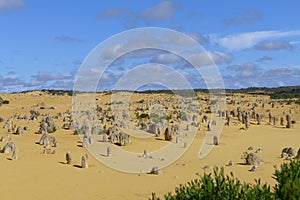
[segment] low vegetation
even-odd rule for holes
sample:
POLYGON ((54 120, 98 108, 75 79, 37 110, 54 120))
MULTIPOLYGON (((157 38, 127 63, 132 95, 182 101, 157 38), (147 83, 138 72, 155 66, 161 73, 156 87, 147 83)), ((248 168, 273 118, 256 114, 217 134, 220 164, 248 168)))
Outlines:
POLYGON ((3 104, 8 104, 11 103, 7 100, 5 100, 0 97, 0 106, 3 104))
MULTIPOLYGON (((261 199, 300 199, 300 161, 298 158, 287 163, 282 164, 280 168, 275 170, 274 178, 277 182, 272 192, 270 185, 261 183, 260 179, 255 181, 255 184, 243 183, 233 176, 233 174, 227 175, 224 174, 224 169, 214 168, 213 173, 205 174, 197 179, 180 186, 175 189, 175 194, 169 193, 165 195, 163 199, 167 200, 188 199, 229 199, 240 199, 244 200, 261 199)), ((152 193, 152 200, 158 200, 163 198, 157 197, 155 193, 152 193)))

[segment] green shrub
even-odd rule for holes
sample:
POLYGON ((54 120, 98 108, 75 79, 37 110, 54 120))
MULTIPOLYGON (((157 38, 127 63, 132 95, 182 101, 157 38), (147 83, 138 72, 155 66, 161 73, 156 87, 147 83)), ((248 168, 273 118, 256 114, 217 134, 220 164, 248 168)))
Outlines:
POLYGON ((145 118, 150 119, 150 116, 148 114, 144 113, 141 114, 137 117, 140 119, 144 119, 145 118))
POLYGON ((2 104, 8 104, 11 103, 7 100, 4 100, 3 99, 2 104))
POLYGON ((10 103, 9 100, 5 100, 0 97, 0 106, 3 104, 9 104, 10 103))
POLYGON ((30 110, 30 114, 33 116, 36 116, 37 117, 41 115, 39 111, 34 110, 30 110))
MULTIPOLYGON (((278 199, 282 200, 289 199, 293 200, 300 199, 300 159, 295 159, 295 160, 282 164, 280 169, 276 169, 273 177, 278 183, 275 185, 273 193, 268 184, 261 184, 260 179, 255 181, 256 184, 242 183, 236 178, 234 178, 233 174, 228 175, 224 175, 224 169, 214 168, 214 172, 209 174, 205 174, 197 179, 180 186, 175 189, 175 194, 169 193, 164 196, 164 200, 189 200, 221 199, 232 200, 230 199, 253 200, 261 200, 278 199)), ((158 200, 162 198, 157 197, 155 193, 152 193, 152 200, 158 200)))
POLYGON ((274 188, 276 196, 279 199, 286 199, 293 200, 300 199, 300 161, 298 160, 294 160, 287 163, 283 163, 280 168, 281 169, 276 169, 274 175, 274 179, 279 183, 277 184, 276 184, 274 188))
MULTIPOLYGON (((259 180, 253 185, 242 183, 231 174, 230 176, 224 174, 224 170, 222 167, 219 171, 216 167, 213 173, 207 174, 184 185, 181 185, 175 189, 175 194, 173 195, 169 193, 163 197, 166 200, 175 200, 180 199, 189 200, 223 199, 228 199, 226 200, 237 199, 250 199, 272 199, 273 195, 270 190, 270 186, 266 185, 267 184, 261 185, 259 180)), ((159 200, 159 199, 154 192, 152 195, 152 200, 159 200)))

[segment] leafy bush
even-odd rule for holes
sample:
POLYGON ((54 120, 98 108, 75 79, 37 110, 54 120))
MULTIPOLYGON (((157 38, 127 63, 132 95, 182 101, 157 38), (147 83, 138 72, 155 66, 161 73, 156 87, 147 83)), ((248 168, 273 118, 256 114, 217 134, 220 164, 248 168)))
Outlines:
POLYGON ((11 103, 7 100, 4 100, 3 99, 2 104, 8 104, 11 103))
POLYGON ((31 117, 32 116, 33 116, 37 117, 41 115, 39 111, 34 110, 30 110, 31 117))
MULTIPOLYGON (((201 200, 212 199, 229 199, 227 200, 236 199, 272 199, 272 192, 270 191, 270 187, 265 184, 261 185, 260 181, 256 181, 256 184, 252 185, 244 183, 241 183, 238 179, 234 178, 233 174, 225 176, 223 167, 219 171, 218 168, 214 168, 213 174, 207 174, 184 185, 181 185, 175 189, 175 194, 168 193, 164 198, 167 200, 175 200, 180 199, 193 200, 197 199, 201 200)), ((159 200, 154 193, 152 195, 152 200, 159 200)))
POLYGON ((300 199, 300 161, 298 160, 294 160, 288 163, 283 163, 280 168, 281 169, 276 169, 274 175, 275 175, 274 179, 279 183, 274 186, 276 197, 280 199, 288 199, 293 200, 300 199))
POLYGON ((8 104, 11 103, 7 100, 5 100, 0 97, 0 106, 3 104, 8 104))
POLYGON ((148 114, 144 113, 141 114, 137 117, 140 119, 144 119, 145 118, 150 119, 150 116, 148 114))
MULTIPOLYGON (((193 200, 210 199, 226 199, 230 200, 233 199, 250 200, 257 199, 255 200, 282 199, 282 200, 289 199, 300 199, 300 159, 296 159, 291 162, 282 164, 280 169, 275 169, 274 178, 278 183, 274 188, 274 192, 272 192, 269 185, 265 184, 261 184, 261 180, 255 180, 255 184, 242 183, 236 178, 234 178, 233 174, 228 175, 224 175, 224 169, 214 168, 213 174, 205 174, 199 178, 180 186, 175 189, 175 194, 169 193, 164 196, 165 200, 189 199, 193 200)), ((162 198, 157 197, 155 193, 152 193, 152 200, 158 200, 162 198)))

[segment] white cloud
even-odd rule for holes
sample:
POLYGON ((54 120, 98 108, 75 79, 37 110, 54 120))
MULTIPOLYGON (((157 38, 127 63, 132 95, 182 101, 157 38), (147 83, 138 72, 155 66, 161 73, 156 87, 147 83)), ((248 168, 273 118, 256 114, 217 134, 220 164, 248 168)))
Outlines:
POLYGON ((262 17, 262 13, 261 13, 256 10, 248 10, 243 16, 235 17, 227 19, 224 20, 224 24, 228 26, 230 25, 234 25, 249 24, 249 23, 257 21, 261 19, 262 17))
POLYGON ((117 18, 124 22, 124 24, 130 28, 136 27, 136 26, 138 22, 145 23, 148 25, 149 23, 162 21, 169 20, 173 19, 175 17, 176 13, 181 6, 181 4, 180 3, 176 3, 169 0, 164 0, 151 7, 146 8, 138 12, 127 7, 117 7, 105 10, 98 15, 100 19, 115 19, 117 18))
POLYGON ((127 40, 128 41, 123 41, 119 43, 113 45, 105 50, 105 51, 101 56, 102 59, 107 60, 114 58, 120 58, 123 54, 132 49, 138 49, 135 51, 129 52, 128 57, 135 58, 144 57, 148 56, 153 55, 153 50, 145 48, 147 47, 151 48, 153 46, 162 47, 161 41, 158 40, 157 37, 151 35, 146 33, 147 32, 143 32, 135 37, 127 40), (140 48, 145 47, 142 49, 140 48))
POLYGON ((300 66, 282 66, 266 70, 264 70, 257 65, 250 63, 244 63, 246 64, 229 66, 226 68, 231 71, 229 75, 224 75, 223 78, 226 88, 236 88, 257 87, 268 87, 291 86, 295 85, 299 82, 300 76, 300 66))
POLYGON ((209 43, 209 38, 208 36, 204 36, 199 33, 195 32, 192 32, 185 34, 192 38, 200 44, 204 44, 209 43))
POLYGON ((165 40, 163 41, 174 45, 187 46, 197 45, 195 43, 195 41, 199 43, 200 44, 205 44, 209 43, 209 37, 207 36, 201 35, 200 33, 194 32, 189 32, 184 34, 186 35, 184 36, 183 36, 179 34, 170 34, 162 40, 165 40))
POLYGON ((63 74, 62 74, 58 72, 40 72, 35 76, 33 77, 37 80, 35 81, 45 82, 49 81, 56 80, 64 78, 63 74))
POLYGON ((25 0, 0 0, 0 11, 3 10, 15 10, 24 9, 26 6, 25 2, 23 1, 25 0))
POLYGON ((180 6, 180 4, 172 2, 172 1, 165 0, 161 2, 153 7, 145 9, 142 13, 141 15, 145 20, 150 21, 157 21, 168 20, 173 18, 177 10, 180 6))
POLYGON ((255 44, 255 49, 260 50, 281 50, 286 49, 290 50, 294 47, 288 42, 284 41, 269 41, 265 42, 262 42, 256 45, 255 44))
POLYGON ((234 58, 235 57, 231 54, 226 53, 217 51, 203 51, 203 52, 196 54, 192 54, 190 57, 190 59, 194 62, 192 63, 197 63, 198 66, 210 65, 215 64, 220 64, 227 63, 227 64, 231 63, 234 58))
POLYGON ((105 11, 99 14, 99 17, 102 18, 117 18, 122 16, 126 14, 128 14, 128 12, 131 12, 130 9, 123 7, 118 7, 116 8, 112 8, 105 11))
POLYGON ((238 77, 245 77, 256 76, 257 72, 261 71, 260 70, 260 67, 257 65, 253 63, 252 63, 248 62, 250 63, 245 63, 241 65, 235 65, 227 66, 227 68, 226 69, 234 71, 235 71, 239 72, 235 74, 237 78, 238 77))
POLYGON ((82 42, 82 40, 77 38, 65 35, 61 35, 63 36, 58 36, 54 37, 54 40, 56 40, 64 42, 82 42))
POLYGON ((265 77, 267 78, 271 77, 276 78, 286 79, 283 77, 286 77, 288 79, 292 77, 292 76, 296 76, 296 77, 300 78, 300 66, 284 66, 277 68, 266 71, 264 74, 265 77))
POLYGON ((169 53, 159 53, 161 54, 156 54, 151 60, 150 58, 150 62, 154 63, 167 64, 172 64, 176 63, 180 61, 182 61, 182 60, 179 56, 169 53))
POLYGON ((273 60, 273 58, 269 56, 264 56, 259 58, 258 57, 257 62, 261 62, 273 60))
POLYGON ((290 31, 279 31, 273 30, 271 31, 259 31, 253 32, 243 33, 232 35, 230 35, 220 38, 215 37, 213 40, 218 44, 230 50, 239 50, 244 49, 251 48, 260 42, 267 40, 282 38, 284 38, 294 36, 300 36, 300 30, 290 31))

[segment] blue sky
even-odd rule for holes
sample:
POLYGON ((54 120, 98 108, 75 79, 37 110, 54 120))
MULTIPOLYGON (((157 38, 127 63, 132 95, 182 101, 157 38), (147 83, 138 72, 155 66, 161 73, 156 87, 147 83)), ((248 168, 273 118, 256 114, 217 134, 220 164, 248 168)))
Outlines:
MULTIPOLYGON (((149 27, 160 27, 177 30, 191 37, 197 41, 206 49, 221 73, 226 88, 269 87, 300 85, 300 22, 300 2, 296 0, 280 1, 255 0, 251 1, 230 0, 226 1, 208 0, 171 1, 167 0, 137 1, 103 1, 91 0, 87 1, 71 0, 53 0, 49 1, 27 0, 0 0, 0 92, 8 92, 39 89, 72 89, 75 76, 82 62, 94 47, 115 34, 134 28, 149 27)), ((104 88, 109 90, 127 69, 137 64, 144 64, 150 61, 167 64, 182 73, 187 73, 193 87, 205 87, 198 78, 189 69, 184 62, 179 62, 171 56, 167 56, 162 52, 154 52, 144 57, 140 56, 132 57, 118 63, 107 71, 108 80, 104 88)))

